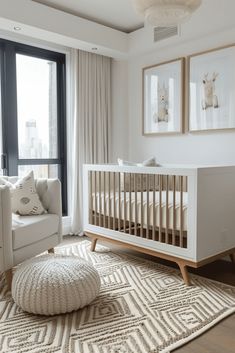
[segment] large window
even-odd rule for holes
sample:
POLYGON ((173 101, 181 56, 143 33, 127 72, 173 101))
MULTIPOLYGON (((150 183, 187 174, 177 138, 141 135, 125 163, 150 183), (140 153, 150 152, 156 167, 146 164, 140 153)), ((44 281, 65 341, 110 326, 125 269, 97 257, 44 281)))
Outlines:
POLYGON ((66 132, 65 99, 65 55, 58 53, 4 40, 0 40, 0 47, 1 53, 0 57, 1 77, 1 96, 0 147, 0 152, 2 156, 2 168, 0 173, 11 175, 17 175, 21 176, 27 173, 28 171, 33 170, 36 178, 60 178, 62 183, 63 195, 63 212, 65 215, 67 202, 66 193, 66 132))

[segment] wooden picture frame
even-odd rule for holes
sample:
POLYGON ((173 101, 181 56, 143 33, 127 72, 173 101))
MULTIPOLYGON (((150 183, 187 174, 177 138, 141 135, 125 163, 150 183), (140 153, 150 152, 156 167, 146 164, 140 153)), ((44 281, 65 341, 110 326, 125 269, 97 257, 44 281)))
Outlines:
POLYGON ((235 71, 234 67, 235 57, 235 44, 229 45, 190 55, 188 58, 188 81, 187 85, 188 97, 188 126, 189 132, 194 132, 213 131, 231 129, 235 129, 235 71))
POLYGON ((184 110, 184 98, 185 94, 184 90, 185 80, 185 59, 184 57, 161 63, 143 68, 142 75, 143 73, 143 110, 142 131, 143 135, 154 135, 179 134, 183 132, 184 110))

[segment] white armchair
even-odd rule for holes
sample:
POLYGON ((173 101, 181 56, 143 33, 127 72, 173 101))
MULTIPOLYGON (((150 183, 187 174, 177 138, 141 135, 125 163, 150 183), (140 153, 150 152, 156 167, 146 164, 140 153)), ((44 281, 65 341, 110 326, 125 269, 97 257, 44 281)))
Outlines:
MULTIPOLYGON (((8 285, 10 288, 12 276, 12 268, 16 265, 31 257, 37 255, 46 250, 53 252, 53 248, 62 241, 62 217, 61 194, 61 185, 59 180, 55 179, 39 179, 35 181, 36 183, 36 189, 44 208, 48 211, 45 214, 32 216, 23 216, 13 215, 11 209, 11 200, 10 189, 6 186, 0 185, 0 272, 5 272, 8 285)), ((13 183, 17 182, 17 177, 3 177, 13 183)))

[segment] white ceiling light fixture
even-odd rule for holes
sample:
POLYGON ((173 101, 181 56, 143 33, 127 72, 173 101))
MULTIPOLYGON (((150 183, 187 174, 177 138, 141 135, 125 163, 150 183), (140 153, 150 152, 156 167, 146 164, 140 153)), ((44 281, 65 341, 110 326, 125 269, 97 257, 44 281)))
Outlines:
POLYGON ((143 16, 145 20, 145 25, 158 26, 173 26, 178 25, 189 20, 192 14, 201 4, 202 0, 132 0, 137 13, 143 16))

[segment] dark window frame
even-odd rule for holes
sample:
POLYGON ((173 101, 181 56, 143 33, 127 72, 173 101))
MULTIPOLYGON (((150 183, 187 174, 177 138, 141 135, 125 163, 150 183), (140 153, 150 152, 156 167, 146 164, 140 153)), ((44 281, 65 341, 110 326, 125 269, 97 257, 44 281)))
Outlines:
POLYGON ((67 215, 67 167, 66 128, 66 58, 65 54, 59 53, 45 49, 6 40, 0 38, 0 52, 1 92, 2 108, 3 156, 2 160, 3 164, 4 174, 9 176, 18 175, 18 165, 25 165, 58 164, 58 176, 62 184, 62 203, 63 215, 67 215), (18 142, 17 97, 16 68, 16 54, 21 54, 33 57, 55 61, 57 65, 57 125, 58 133, 57 137, 58 149, 58 158, 32 159, 19 159, 18 142))

